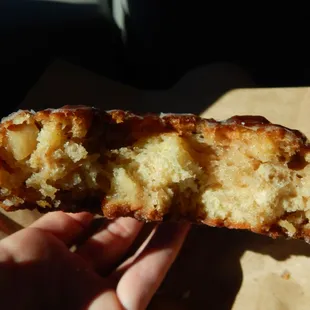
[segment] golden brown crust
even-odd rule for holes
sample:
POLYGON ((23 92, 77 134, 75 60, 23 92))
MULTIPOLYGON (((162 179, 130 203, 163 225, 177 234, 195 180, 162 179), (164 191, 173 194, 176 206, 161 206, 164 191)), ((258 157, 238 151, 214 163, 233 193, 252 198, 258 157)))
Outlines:
MULTIPOLYGON (((0 167, 7 173, 17 174, 20 169, 24 169, 22 165, 18 168, 12 168, 12 159, 8 157, 6 144, 8 131, 18 130, 20 125, 31 121, 40 129, 45 122, 56 121, 63 131, 69 124, 71 129, 69 140, 82 142, 87 147, 91 154, 100 153, 103 149, 107 150, 130 146, 137 142, 150 137, 166 133, 175 133, 181 137, 191 137, 196 136, 211 137, 224 147, 233 140, 242 140, 246 132, 254 131, 263 137, 272 137, 273 141, 279 141, 279 148, 284 148, 289 144, 289 152, 280 155, 285 158, 281 159, 293 170, 301 169, 306 165, 305 158, 310 149, 309 141, 301 132, 278 125, 272 124, 265 118, 258 116, 236 116, 224 121, 217 121, 213 119, 206 119, 190 114, 179 115, 175 114, 149 115, 140 116, 126 111, 116 110, 106 112, 93 108, 81 106, 66 106, 60 109, 48 109, 36 113, 32 111, 19 111, 2 120, 0 127, 0 144, 2 149, 0 153, 0 167)), ((94 190, 91 195, 80 195, 76 192, 73 196, 67 191, 62 189, 57 192, 54 200, 59 202, 57 208, 53 203, 53 199, 48 198, 45 202, 50 204, 49 208, 40 206, 35 202, 41 199, 37 190, 30 189, 23 183, 16 188, 12 188, 11 193, 6 199, 15 196, 21 198, 23 202, 17 205, 4 203, 5 198, 1 198, 1 207, 9 211, 25 208, 29 209, 38 208, 42 213, 60 209, 71 212, 86 210, 97 214, 100 206, 104 216, 111 218, 123 216, 128 216, 147 221, 162 221, 167 219, 176 220, 187 219, 193 222, 206 224, 212 226, 242 229, 247 229, 274 237, 285 234, 278 226, 260 225, 253 226, 242 223, 233 222, 228 219, 210 219, 201 211, 186 214, 177 212, 166 214, 164 210, 148 209, 139 204, 134 205, 125 203, 121 204, 108 203, 103 192, 94 190)), ((294 237, 301 238, 309 234, 309 230, 302 228, 295 233, 294 237)), ((143 187, 140 187, 140 195, 143 195, 143 187)), ((0 185, 4 182, 0 176, 0 185)), ((52 155, 54 150, 49 149, 52 155)))
POLYGON ((97 132, 97 136, 104 134, 112 137, 105 136, 107 142, 114 143, 118 142, 124 145, 142 137, 148 137, 153 134, 169 132, 176 132, 181 135, 190 135, 207 131, 219 132, 223 135, 233 135, 239 132, 244 128, 250 128, 267 135, 271 135, 275 138, 283 139, 283 137, 288 135, 291 137, 290 141, 302 152, 309 152, 310 148, 309 142, 306 136, 298 130, 291 129, 277 124, 273 124, 265 118, 261 116, 234 116, 226 120, 219 121, 212 119, 207 119, 191 114, 149 114, 142 116, 126 111, 120 110, 102 111, 98 109, 85 106, 64 106, 63 108, 57 109, 47 109, 36 113, 32 111, 19 111, 2 120, 0 127, 1 133, 6 128, 14 126, 14 120, 18 117, 33 115, 36 122, 48 120, 52 117, 63 123, 74 120, 79 126, 81 130, 87 131, 92 129, 97 132))

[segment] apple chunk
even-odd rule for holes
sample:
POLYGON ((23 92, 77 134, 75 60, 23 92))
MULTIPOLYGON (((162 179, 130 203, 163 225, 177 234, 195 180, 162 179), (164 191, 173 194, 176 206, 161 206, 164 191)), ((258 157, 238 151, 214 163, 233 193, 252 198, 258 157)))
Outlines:
POLYGON ((8 146, 12 153, 14 158, 19 161, 24 159, 28 157, 35 149, 37 144, 37 138, 39 131, 36 125, 32 123, 33 124, 24 124, 12 126, 8 129, 7 133, 8 141, 8 146))

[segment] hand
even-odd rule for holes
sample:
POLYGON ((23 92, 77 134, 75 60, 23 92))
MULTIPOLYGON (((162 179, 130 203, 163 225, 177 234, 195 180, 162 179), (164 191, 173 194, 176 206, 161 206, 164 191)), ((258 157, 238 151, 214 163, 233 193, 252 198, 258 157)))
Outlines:
POLYGON ((130 218, 120 218, 111 222, 102 230, 94 234, 73 251, 69 249, 86 231, 93 219, 92 215, 88 213, 69 214, 61 212, 54 212, 45 215, 28 227, 17 232, 0 241, 0 296, 1 308, 6 309, 106 309, 111 310, 118 309, 145 309, 163 280, 167 272, 177 255, 189 229, 189 225, 172 223, 162 224, 157 227, 153 234, 135 254, 122 261, 128 251, 137 237, 142 227, 142 223, 130 218))

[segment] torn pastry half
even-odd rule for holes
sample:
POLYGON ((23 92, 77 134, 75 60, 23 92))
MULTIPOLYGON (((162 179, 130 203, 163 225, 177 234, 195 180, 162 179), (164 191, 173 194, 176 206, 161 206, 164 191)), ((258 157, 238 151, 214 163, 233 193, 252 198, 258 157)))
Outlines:
POLYGON ((160 222, 169 220, 186 221, 214 226, 249 230, 274 237, 280 236, 305 239, 310 237, 310 150, 308 140, 301 132, 270 123, 264 117, 252 116, 236 116, 224 121, 218 121, 189 114, 138 115, 120 110, 106 111, 84 106, 66 106, 60 109, 51 109, 39 111, 18 111, 3 119, 0 126, 0 204, 7 211, 36 208, 43 213, 58 210, 73 212, 85 210, 111 218, 130 216, 139 220, 160 222))

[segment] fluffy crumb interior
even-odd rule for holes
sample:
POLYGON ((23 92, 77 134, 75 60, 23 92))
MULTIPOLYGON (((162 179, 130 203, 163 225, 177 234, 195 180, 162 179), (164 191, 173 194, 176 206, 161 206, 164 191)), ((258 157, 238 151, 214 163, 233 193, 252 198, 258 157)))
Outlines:
POLYGON ((310 206, 309 200, 310 194, 310 158, 304 158, 304 167, 296 169, 291 163, 294 154, 288 142, 275 143, 270 135, 259 134, 254 130, 249 129, 228 135, 199 133, 188 136, 180 136, 176 133, 167 133, 139 140, 133 145, 110 150, 89 144, 85 132, 78 130, 78 125, 47 121, 37 125, 30 117, 6 131, 6 148, 1 150, 2 164, 0 170, 1 199, 6 206, 18 206, 26 201, 35 203, 42 208, 61 206, 61 194, 69 191, 74 199, 91 195, 100 195, 106 199, 103 208, 112 208, 116 206, 127 206, 131 212, 140 212, 141 217, 161 217, 172 212, 179 216, 192 216, 208 223, 224 223, 228 227, 232 222, 236 226, 253 229, 273 225, 281 226, 292 237, 296 232, 296 226, 301 225, 309 230, 310 206), (242 135, 241 139, 233 135, 242 135))
POLYGON ((173 204, 177 204, 177 212, 181 215, 187 215, 192 214, 193 218, 199 216, 210 223, 224 222, 249 228, 262 227, 277 224, 286 229, 289 234, 294 235, 296 225, 306 224, 309 218, 310 172, 308 164, 301 170, 290 169, 288 164, 283 163, 278 153, 290 157, 288 146, 284 144, 282 150, 276 149, 276 144, 268 137, 262 137, 250 131, 247 138, 239 139, 232 139, 223 144, 219 143, 216 136, 208 141, 202 135, 197 135, 190 139, 180 137, 176 134, 167 134, 141 141, 133 148, 125 148, 111 151, 118 157, 118 163, 112 161, 109 168, 113 170, 115 176, 111 180, 112 187, 108 195, 108 203, 115 204, 128 202, 138 208, 145 206, 150 209, 156 209, 162 213, 167 213, 173 204))

